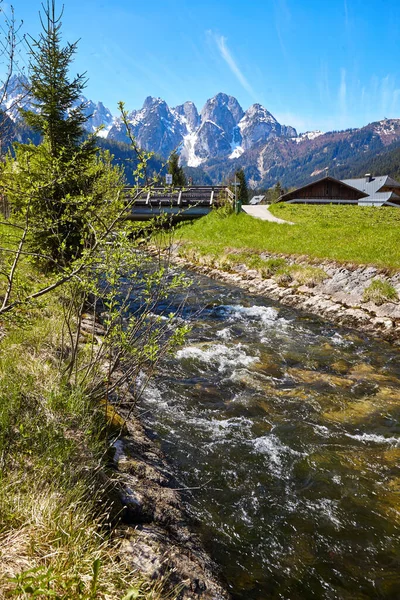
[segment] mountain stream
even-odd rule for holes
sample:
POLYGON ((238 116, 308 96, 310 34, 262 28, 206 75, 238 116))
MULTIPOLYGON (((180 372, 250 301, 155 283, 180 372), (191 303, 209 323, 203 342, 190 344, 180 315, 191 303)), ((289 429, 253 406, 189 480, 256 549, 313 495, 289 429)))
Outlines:
MULTIPOLYGON (((199 275, 189 275, 195 280, 182 316, 193 326, 184 346, 165 361, 143 396, 141 410, 147 423, 178 474, 199 535, 220 570, 235 600, 400 598, 400 469, 400 350, 348 330, 342 330, 312 317, 199 275)), ((173 301, 178 307, 183 298, 178 295, 173 301)))

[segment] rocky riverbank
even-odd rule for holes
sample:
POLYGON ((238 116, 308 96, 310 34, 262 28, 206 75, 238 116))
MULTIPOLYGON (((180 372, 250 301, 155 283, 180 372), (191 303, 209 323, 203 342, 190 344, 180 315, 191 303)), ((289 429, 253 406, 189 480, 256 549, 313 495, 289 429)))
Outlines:
MULTIPOLYGON (((130 570, 150 580, 159 582, 165 597, 180 600, 229 600, 230 596, 218 579, 217 568, 204 549, 200 540, 190 528, 190 519, 185 508, 184 496, 195 492, 184 487, 177 480, 155 440, 152 432, 145 429, 135 411, 136 400, 126 382, 119 390, 119 397, 123 401, 105 405, 110 437, 110 465, 101 474, 107 493, 113 527, 113 536, 119 548, 120 559, 130 570)), ((104 335, 104 327, 92 314, 85 314, 82 319, 81 333, 90 332, 99 339, 104 335)))
POLYGON ((121 517, 123 524, 116 528, 116 536, 121 539, 120 554, 123 561, 128 562, 131 568, 151 579, 161 581, 170 597, 182 600, 228 600, 230 596, 218 580, 216 574, 217 568, 205 551, 198 537, 190 530, 189 521, 182 496, 191 492, 179 484, 170 469, 165 458, 151 437, 151 433, 146 431, 138 418, 129 416, 126 421, 123 433, 114 443, 114 465, 118 473, 118 482, 113 500, 114 508, 121 517))
POLYGON ((264 261, 283 260, 291 267, 318 269, 324 275, 317 282, 311 277, 309 282, 303 283, 294 277, 266 276, 257 269, 252 269, 244 264, 223 264, 222 268, 213 258, 207 265, 207 257, 202 257, 202 263, 186 258, 182 249, 178 247, 173 255, 174 264, 186 267, 215 279, 236 285, 251 293, 258 294, 276 300, 285 305, 300 309, 323 318, 336 324, 357 329, 400 345, 400 272, 394 272, 367 265, 342 264, 326 260, 318 261, 307 258, 263 253, 260 257, 264 261), (391 301, 365 301, 365 291, 377 280, 386 283, 398 297, 391 301))

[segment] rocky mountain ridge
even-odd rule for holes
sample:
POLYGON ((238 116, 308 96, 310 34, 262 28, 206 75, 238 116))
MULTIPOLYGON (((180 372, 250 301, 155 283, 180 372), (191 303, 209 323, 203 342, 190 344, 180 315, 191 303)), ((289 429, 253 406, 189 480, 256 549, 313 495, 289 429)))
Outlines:
MULTIPOLYGON (((159 98, 147 97, 141 110, 134 110, 127 116, 132 130, 141 148, 154 151, 166 158, 175 148, 180 152, 181 164, 191 167, 198 167, 210 159, 221 158, 231 160, 239 157, 244 152, 258 143, 273 137, 297 136, 295 128, 282 125, 260 104, 253 104, 246 112, 235 98, 221 92, 206 102, 200 113, 192 101, 172 108, 168 107, 167 103, 159 98)), ((120 120, 116 119, 108 134, 108 139, 123 142, 127 141, 126 133, 120 120)))
MULTIPOLYGON (((146 98, 141 109, 131 111, 127 116, 132 131, 139 145, 149 151, 153 151, 165 158, 176 148, 181 154, 181 163, 190 167, 196 167, 214 158, 235 159, 259 142, 265 141, 271 137, 297 136, 295 128, 282 125, 261 105, 255 103, 245 112, 235 97, 220 93, 206 102, 200 113, 193 102, 188 101, 181 105, 170 108, 164 100, 150 96, 146 98)), ((95 103, 82 95, 76 103, 85 105, 84 112, 89 116, 86 127, 89 132, 93 132, 102 125, 99 136, 118 142, 128 142, 125 127, 119 117, 113 117, 112 113, 101 102, 95 103)), ((11 77, 4 107, 14 122, 19 120, 18 106, 30 109, 34 109, 29 96, 29 83, 24 75, 11 77)))
MULTIPOLYGON (((281 124, 266 108, 259 104, 253 104, 245 112, 235 97, 223 93, 219 93, 207 101, 200 112, 191 100, 172 108, 161 98, 147 97, 141 109, 131 111, 128 116, 131 129, 140 147, 154 152, 165 159, 175 148, 180 154, 180 161, 196 183, 219 183, 227 178, 238 168, 243 168, 252 187, 272 187, 278 180, 285 186, 300 185, 327 174, 344 177, 357 164, 362 165, 377 156, 391 150, 392 146, 400 142, 400 119, 385 119, 362 128, 324 133, 319 130, 298 134, 293 127, 281 124)), ((95 103, 82 96, 76 104, 85 104, 85 111, 89 118, 86 125, 88 131, 93 132, 103 125, 98 134, 110 144, 129 142, 120 118, 115 116, 100 102, 95 103)), ((33 108, 29 98, 27 78, 14 76, 11 80, 3 108, 14 123, 21 122, 17 106, 33 108)), ((19 140, 24 127, 20 124, 15 136, 19 140)))
MULTIPOLYGON (((35 105, 32 102, 29 91, 29 80, 25 75, 19 74, 11 77, 8 83, 7 90, 4 94, 3 103, 1 107, 13 122, 17 123, 21 121, 21 116, 19 112, 19 108, 36 111, 35 105)), ((102 137, 107 137, 110 128, 114 120, 114 118, 109 110, 100 102, 95 103, 81 95, 74 106, 84 105, 84 113, 89 117, 86 126, 87 130, 92 133, 101 126, 104 128, 98 133, 102 137)))
POLYGON ((274 186, 278 181, 285 187, 300 186, 327 175, 340 178, 363 176, 367 172, 396 176, 400 170, 394 164, 394 156, 400 143, 400 119, 384 119, 361 128, 323 133, 319 132, 308 132, 295 137, 270 137, 265 142, 261 141, 244 152, 228 165, 226 159, 216 158, 209 160, 200 167, 212 181, 220 181, 235 169, 244 168, 249 183, 253 188, 264 189, 274 186), (373 164, 389 165, 383 174, 374 171, 373 164))

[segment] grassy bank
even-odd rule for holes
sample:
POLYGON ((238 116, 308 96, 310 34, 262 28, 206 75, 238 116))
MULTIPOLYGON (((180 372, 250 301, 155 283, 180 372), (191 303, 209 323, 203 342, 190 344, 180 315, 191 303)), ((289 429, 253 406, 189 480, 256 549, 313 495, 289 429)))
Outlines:
MULTIPOLYGON (((150 583, 131 573, 129 566, 119 560, 117 539, 113 539, 110 513, 109 490, 105 488, 109 428, 103 407, 92 402, 63 376, 68 357, 68 349, 62 329, 65 319, 60 290, 7 315, 0 321, 0 597, 83 599, 149 598, 156 600, 164 597, 159 583, 150 583)), ((46 281, 46 277, 36 271, 30 261, 26 260, 18 268, 19 284, 29 292, 38 284, 46 281)), ((0 287, 0 299, 5 290, 4 281, 0 287)), ((11 247, 18 240, 9 238, 8 243, 11 247)))
POLYGON ((179 234, 187 249, 195 250, 199 253, 220 259, 232 249, 239 250, 252 255, 264 252, 305 255, 315 258, 374 265, 381 267, 400 268, 400 210, 396 208, 377 208, 349 206, 307 206, 276 204, 270 210, 278 217, 295 223, 295 225, 284 225, 267 222, 252 218, 243 213, 237 216, 231 214, 227 216, 222 212, 216 211, 197 221, 180 227, 179 234))

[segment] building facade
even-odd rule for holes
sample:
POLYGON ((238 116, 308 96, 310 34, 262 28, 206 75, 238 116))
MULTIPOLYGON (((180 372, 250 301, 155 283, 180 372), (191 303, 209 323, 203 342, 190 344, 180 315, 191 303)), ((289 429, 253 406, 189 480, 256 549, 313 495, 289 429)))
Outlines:
POLYGON ((396 206, 400 208, 400 183, 387 176, 372 177, 369 173, 362 178, 339 180, 328 176, 292 191, 282 195, 277 202, 282 202, 312 204, 352 204, 366 206, 396 206))

